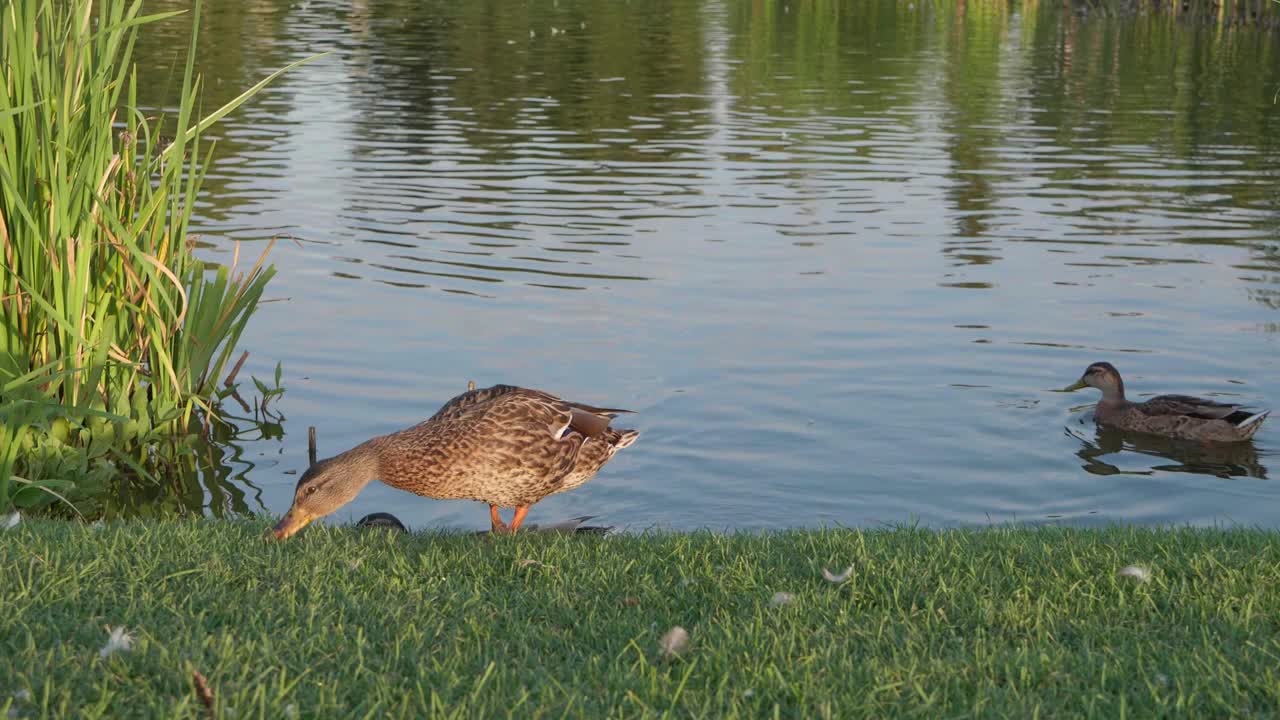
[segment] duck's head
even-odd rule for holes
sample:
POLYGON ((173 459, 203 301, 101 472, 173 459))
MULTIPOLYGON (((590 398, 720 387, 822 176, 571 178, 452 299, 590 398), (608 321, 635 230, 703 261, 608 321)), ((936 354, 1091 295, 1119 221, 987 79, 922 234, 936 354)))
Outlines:
POLYGON ((329 515, 355 498, 363 487, 373 480, 372 463, 349 457, 349 453, 316 463, 303 474, 296 485, 294 498, 290 508, 275 527, 273 532, 275 539, 282 540, 292 536, 314 520, 329 515))
POLYGON ((1124 392, 1123 381, 1117 369, 1111 364, 1107 362, 1095 362, 1088 366, 1079 381, 1063 390, 1072 391, 1088 387, 1092 387, 1102 391, 1104 398, 1124 398, 1124 392))

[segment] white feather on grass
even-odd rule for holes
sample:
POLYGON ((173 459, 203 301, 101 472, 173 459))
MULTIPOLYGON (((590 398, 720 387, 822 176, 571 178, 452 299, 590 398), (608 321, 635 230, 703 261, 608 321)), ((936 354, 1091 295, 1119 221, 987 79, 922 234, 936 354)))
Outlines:
POLYGON ((825 580, 832 583, 837 584, 847 581, 851 576, 855 567, 850 564, 842 573, 838 574, 833 573, 825 567, 822 570, 822 574, 825 580))
POLYGON ((1147 568, 1136 565, 1129 565, 1121 569, 1118 574, 1123 577, 1129 577, 1134 579, 1139 582, 1144 583, 1150 581, 1151 573, 1147 568))
POLYGON ((793 594, 781 591, 774 594, 771 600, 771 606, 778 607, 788 605, 792 603, 795 599, 793 594))
POLYGON ((689 642, 689 634, 682 626, 674 626, 661 637, 660 642, 660 649, 663 656, 669 658, 678 656, 686 650, 689 642))
POLYGON ((31 692, 24 688, 19 690, 12 695, 13 703, 6 713, 6 718, 13 719, 23 717, 23 712, 18 708, 18 704, 28 702, 31 698, 31 692))
POLYGON ((21 516, 18 511, 14 511, 3 518, 0 522, 0 526, 4 529, 11 529, 17 527, 21 520, 21 516))
POLYGON ((117 652, 126 652, 131 650, 134 642, 134 638, 132 634, 126 631, 123 626, 118 626, 114 628, 109 627, 110 635, 106 644, 100 649, 99 653, 101 658, 105 658, 117 652))

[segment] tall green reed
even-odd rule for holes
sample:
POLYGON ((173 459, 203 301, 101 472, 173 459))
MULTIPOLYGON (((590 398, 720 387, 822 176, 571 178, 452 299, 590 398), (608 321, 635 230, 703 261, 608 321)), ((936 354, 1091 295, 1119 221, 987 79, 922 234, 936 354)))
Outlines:
POLYGON ((191 40, 175 117, 149 117, 136 105, 137 78, 130 59, 139 30, 182 13, 142 14, 142 0, 7 0, 0 11, 0 200, 0 440, 11 441, 0 454, 0 511, 35 480, 16 475, 20 466, 40 465, 38 453, 27 456, 13 447, 27 429, 49 433, 58 419, 71 425, 64 444, 85 447, 106 443, 115 451, 128 450, 157 435, 180 435, 209 420, 226 391, 217 384, 275 269, 264 262, 270 247, 247 269, 240 268, 238 248, 231 266, 212 267, 195 257, 187 232, 212 148, 202 148, 201 133, 286 71, 313 58, 282 68, 206 117, 196 119, 201 83, 193 70, 201 2, 191 12, 191 40), (171 143, 160 139, 160 127, 176 127, 171 143))

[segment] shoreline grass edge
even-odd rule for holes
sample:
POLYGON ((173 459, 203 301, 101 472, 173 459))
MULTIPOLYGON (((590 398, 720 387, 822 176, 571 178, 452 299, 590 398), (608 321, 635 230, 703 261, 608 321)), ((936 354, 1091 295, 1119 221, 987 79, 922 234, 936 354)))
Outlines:
POLYGON ((537 534, 509 537, 318 527, 287 543, 264 542, 266 519, 121 522, 100 526, 43 520, 27 521, 0 534, 0 711, 12 717, 661 717, 983 717, 1267 716, 1280 706, 1280 533, 1258 529, 1000 527, 976 530, 805 530, 735 534, 650 532, 601 538, 537 534), (663 635, 678 625, 690 634, 687 649, 671 655, 659 647, 663 635), (124 628, 132 647, 106 653, 110 629, 124 628), (852 566, 849 579, 834 584, 822 576, 852 566), (207 678, 210 707, 192 678, 207 678))

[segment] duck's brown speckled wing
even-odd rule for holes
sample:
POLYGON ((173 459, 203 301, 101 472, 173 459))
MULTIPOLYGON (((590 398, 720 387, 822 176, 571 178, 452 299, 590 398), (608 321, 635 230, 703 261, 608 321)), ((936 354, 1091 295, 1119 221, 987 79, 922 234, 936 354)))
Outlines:
POLYGON ((448 417, 454 417, 480 404, 488 402, 504 395, 520 392, 534 392, 515 386, 501 384, 486 388, 473 390, 460 394, 447 402, 427 421, 429 422, 448 417))
POLYGON ((580 410, 544 392, 508 386, 472 391, 454 399, 431 419, 412 428, 383 438, 379 447, 383 477, 389 485, 430 497, 479 500, 504 506, 528 505, 557 490, 572 467, 586 436, 573 430, 580 410))
POLYGON ((1169 394, 1154 397, 1144 402, 1136 404, 1135 407, 1143 413, 1150 416, 1175 415, 1206 419, 1224 419, 1241 410, 1241 406, 1234 404, 1227 404, 1187 395, 1169 394))
POLYGON ((1101 402, 1094 413, 1099 423, 1127 430, 1149 433, 1190 440, 1231 442, 1247 440, 1257 432, 1262 422, 1267 416, 1266 412, 1254 414, 1238 405, 1226 404, 1186 395, 1161 395, 1140 403, 1123 403, 1118 406, 1101 402))
POLYGON ((487 388, 472 390, 461 394, 450 400, 435 413, 428 421, 456 415, 478 405, 492 401, 504 396, 517 395, 541 399, 548 402, 560 403, 579 410, 606 418, 610 418, 633 411, 616 408, 602 408, 564 400, 547 392, 514 386, 500 384, 487 388))

